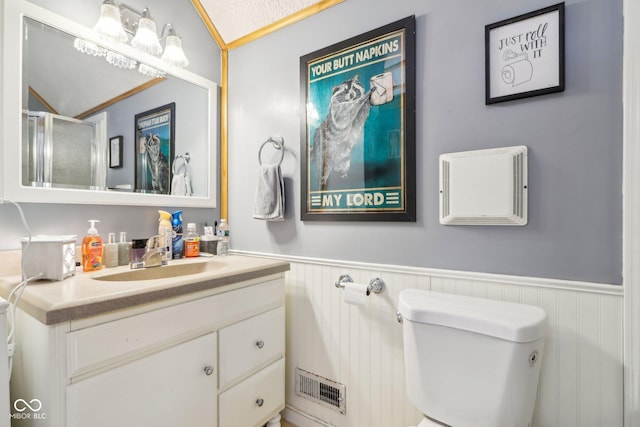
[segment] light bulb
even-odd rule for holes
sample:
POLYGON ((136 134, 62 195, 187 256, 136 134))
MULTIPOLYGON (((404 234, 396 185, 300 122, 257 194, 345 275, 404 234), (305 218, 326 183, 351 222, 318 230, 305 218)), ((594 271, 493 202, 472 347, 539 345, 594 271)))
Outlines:
POLYGON ((94 31, 98 33, 102 38, 114 42, 127 42, 128 37, 122 25, 119 8, 110 0, 105 0, 101 7, 101 15, 98 21, 94 27, 94 31))
POLYGON ((162 47, 159 42, 157 35, 155 22, 149 17, 141 17, 138 23, 138 28, 134 37, 131 42, 132 46, 140 50, 153 55, 159 55, 162 51, 162 47))
POLYGON ((166 44, 164 53, 161 59, 179 68, 185 68, 190 64, 184 53, 182 47, 180 38, 176 35, 168 35, 166 39, 166 44))

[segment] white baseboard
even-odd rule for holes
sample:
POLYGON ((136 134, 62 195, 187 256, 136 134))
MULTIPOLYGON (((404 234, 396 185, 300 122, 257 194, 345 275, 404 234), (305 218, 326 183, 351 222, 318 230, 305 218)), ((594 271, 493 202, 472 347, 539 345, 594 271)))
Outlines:
POLYGON ((310 415, 304 413, 288 405, 287 405, 282 413, 284 419, 293 424, 297 427, 336 427, 332 425, 314 417, 310 415))

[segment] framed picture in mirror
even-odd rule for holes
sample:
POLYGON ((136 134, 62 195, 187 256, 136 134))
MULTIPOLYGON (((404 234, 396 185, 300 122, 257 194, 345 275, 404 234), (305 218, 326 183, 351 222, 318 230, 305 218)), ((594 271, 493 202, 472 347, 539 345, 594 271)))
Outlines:
POLYGON ((135 115, 135 191, 143 193, 170 194, 171 173, 175 147, 175 102, 135 115))
POLYGON ((123 155, 122 151, 123 145, 123 136, 119 135, 121 136, 116 136, 109 139, 109 168, 122 168, 123 164, 123 155))

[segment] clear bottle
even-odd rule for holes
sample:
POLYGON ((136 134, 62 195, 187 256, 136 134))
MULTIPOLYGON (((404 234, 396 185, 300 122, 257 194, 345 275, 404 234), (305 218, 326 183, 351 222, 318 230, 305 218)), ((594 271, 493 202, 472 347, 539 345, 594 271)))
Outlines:
POLYGON ((120 232, 118 247, 118 265, 122 266, 123 265, 129 265, 130 261, 131 244, 127 240, 126 236, 126 232, 120 232))
POLYGON ((185 257, 199 257, 199 235, 197 234, 196 223, 188 223, 187 228, 187 233, 184 239, 184 245, 185 257))
POLYGON ((229 230, 229 226, 226 219, 221 219, 219 227, 217 232, 220 239, 217 245, 217 255, 222 256, 227 256, 229 253, 229 237, 230 233, 229 230))
POLYGON ((108 237, 107 242, 104 246, 104 266, 110 268, 118 266, 118 246, 115 239, 115 233, 111 232, 112 233, 108 233, 108 237))

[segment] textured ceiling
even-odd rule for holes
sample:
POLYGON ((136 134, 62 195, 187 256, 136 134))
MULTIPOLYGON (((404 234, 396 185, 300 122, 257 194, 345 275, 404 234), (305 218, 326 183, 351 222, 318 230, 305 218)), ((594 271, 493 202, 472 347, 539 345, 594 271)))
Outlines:
POLYGON ((225 43, 229 43, 269 26, 274 23, 318 3, 322 4, 323 0, 199 0, 225 43))

